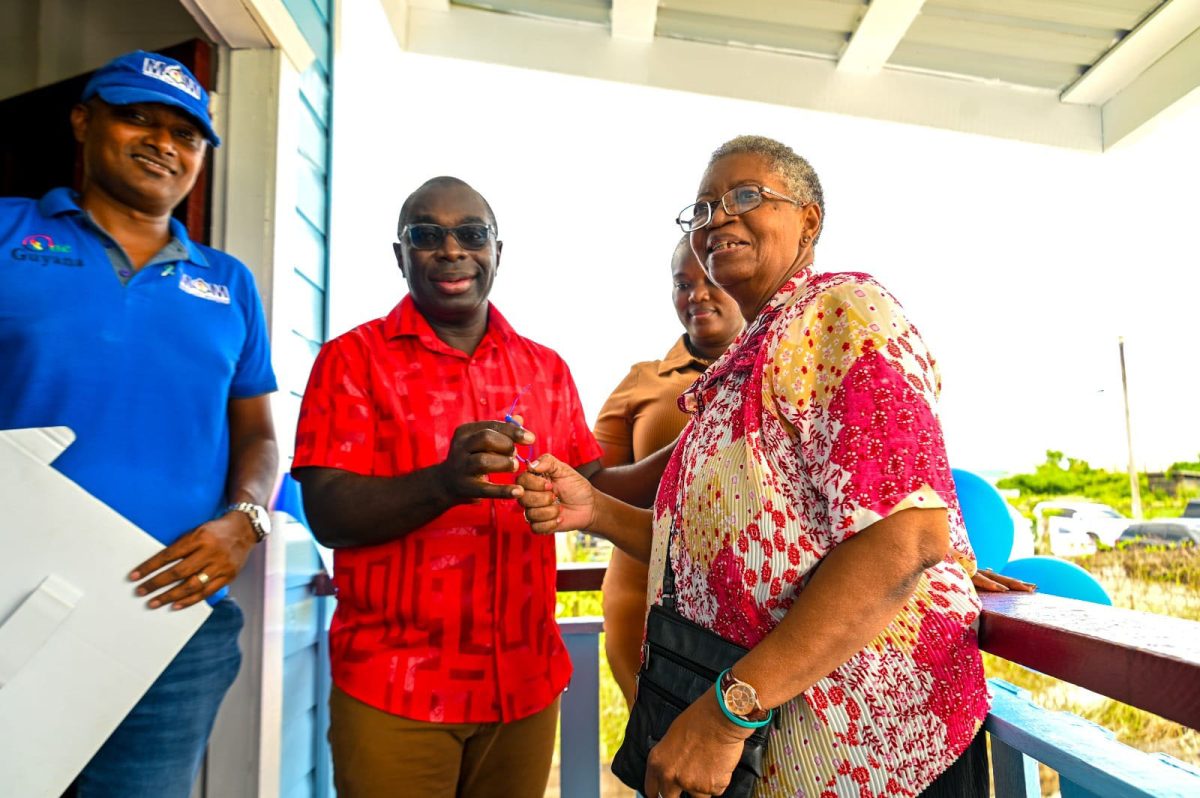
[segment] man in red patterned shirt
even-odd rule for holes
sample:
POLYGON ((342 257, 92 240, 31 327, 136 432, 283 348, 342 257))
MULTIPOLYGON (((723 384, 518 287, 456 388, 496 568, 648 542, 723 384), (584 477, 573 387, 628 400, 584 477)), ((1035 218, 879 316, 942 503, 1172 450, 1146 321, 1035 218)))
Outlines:
POLYGON ((590 432, 568 367, 555 352, 518 335, 488 299, 502 251, 492 210, 483 197, 458 178, 440 177, 423 184, 402 206, 395 254, 410 293, 384 318, 368 322, 324 345, 315 363, 301 409, 293 469, 303 487, 306 511, 317 539, 335 549, 335 577, 339 600, 330 633, 333 680, 330 734, 338 793, 342 798, 409 795, 522 798, 543 796, 550 768, 559 696, 571 676, 571 665, 555 621, 555 538, 533 535, 516 502, 515 472, 533 451, 552 451, 587 476, 597 472, 601 450, 590 432))

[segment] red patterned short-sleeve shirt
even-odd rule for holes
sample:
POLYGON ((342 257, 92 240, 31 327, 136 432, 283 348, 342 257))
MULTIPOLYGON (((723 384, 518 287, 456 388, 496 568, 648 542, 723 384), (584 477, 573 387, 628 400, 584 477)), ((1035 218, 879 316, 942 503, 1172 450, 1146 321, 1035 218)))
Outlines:
MULTIPOLYGON (((514 500, 486 500, 453 508, 426 525, 384 544, 336 550, 334 579, 339 599, 330 630, 332 676, 339 688, 370 706, 412 719, 448 723, 510 722, 545 709, 568 684, 571 664, 555 620, 556 558, 554 536, 534 536, 514 500)), ((517 334, 494 307, 490 308, 487 333, 471 356, 445 345, 407 296, 388 316, 360 326, 324 345, 313 368, 300 413, 293 467, 328 467, 371 476, 394 477, 443 462, 456 427, 473 421, 502 420, 520 393, 516 410, 537 437, 536 452, 553 451, 575 467, 598 460, 602 453, 587 425, 571 374, 558 354, 517 334)), ((491 481, 511 484, 514 474, 495 474, 491 481)))
POLYGON ((973 623, 981 609, 970 579, 976 567, 956 498, 935 405, 940 386, 933 358, 893 297, 866 274, 813 275, 806 269, 788 281, 728 350, 679 400, 692 417, 660 488, 655 516, 649 601, 659 602, 668 533, 673 531, 672 562, 677 578, 677 606, 685 616, 749 648, 773 630, 802 592, 813 571, 835 546, 882 518, 907 508, 945 508, 949 514, 951 551, 944 561, 924 572, 911 598, 891 623, 859 653, 778 711, 780 726, 772 735, 758 798, 912 796, 924 789, 967 748, 988 710, 988 698, 973 623))

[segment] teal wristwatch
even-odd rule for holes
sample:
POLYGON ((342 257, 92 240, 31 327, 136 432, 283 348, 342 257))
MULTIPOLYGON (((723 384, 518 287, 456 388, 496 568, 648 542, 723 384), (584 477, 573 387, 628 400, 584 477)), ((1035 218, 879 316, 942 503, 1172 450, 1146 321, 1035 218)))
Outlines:
POLYGON ((725 669, 716 680, 714 687, 717 702, 723 713, 731 722, 742 728, 755 729, 765 726, 771 722, 774 710, 765 710, 759 703, 757 693, 753 686, 734 677, 730 669, 725 669))

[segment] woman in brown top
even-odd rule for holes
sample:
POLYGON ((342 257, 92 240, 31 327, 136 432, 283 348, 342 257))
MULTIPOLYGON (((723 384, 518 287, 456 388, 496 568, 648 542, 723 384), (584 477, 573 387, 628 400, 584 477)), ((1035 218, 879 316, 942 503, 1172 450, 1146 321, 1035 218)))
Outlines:
MULTIPOLYGON (((661 360, 636 363, 607 400, 595 424, 594 433, 603 450, 602 465, 607 468, 639 461, 675 442, 688 417, 677 405, 678 397, 720 356, 743 328, 743 319, 734 300, 708 279, 684 237, 677 246, 671 261, 674 306, 685 332, 661 360)), ((647 566, 614 547, 603 585, 603 606, 606 636, 606 652, 612 672, 628 703, 632 704, 646 612, 647 566)))

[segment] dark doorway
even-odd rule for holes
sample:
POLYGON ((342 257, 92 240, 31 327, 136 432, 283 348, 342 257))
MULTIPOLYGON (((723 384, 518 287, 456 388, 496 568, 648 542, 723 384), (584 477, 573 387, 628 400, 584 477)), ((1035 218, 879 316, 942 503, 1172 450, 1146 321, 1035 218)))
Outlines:
MULTIPOLYGON (((90 76, 89 72, 0 101, 0 196, 40 197, 52 188, 66 185, 78 189, 83 174, 79 148, 74 140, 68 120, 70 110, 77 102, 90 76)), ((210 233, 211 181, 212 158, 211 150, 206 165, 189 196, 174 212, 174 216, 184 223, 192 241, 209 244, 210 233)), ((169 47, 156 49, 158 53, 178 60, 189 68, 206 90, 211 90, 215 82, 215 66, 212 45, 199 38, 169 47)))

